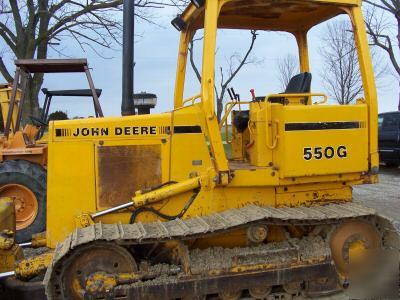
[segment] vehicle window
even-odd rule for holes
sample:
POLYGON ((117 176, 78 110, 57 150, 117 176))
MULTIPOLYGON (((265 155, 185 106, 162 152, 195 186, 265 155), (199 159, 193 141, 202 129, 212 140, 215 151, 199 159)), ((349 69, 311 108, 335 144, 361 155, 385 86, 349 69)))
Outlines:
POLYGON ((382 127, 383 120, 383 116, 378 116, 378 128, 381 129, 382 127))
POLYGON ((396 114, 388 114, 383 116, 382 129, 387 130, 395 130, 399 129, 399 122, 400 116, 396 114))

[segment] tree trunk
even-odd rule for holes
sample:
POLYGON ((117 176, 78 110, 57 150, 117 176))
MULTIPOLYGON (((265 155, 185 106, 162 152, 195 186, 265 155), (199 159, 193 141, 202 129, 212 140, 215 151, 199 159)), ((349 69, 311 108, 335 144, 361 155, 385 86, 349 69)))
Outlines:
POLYGON ((29 76, 26 93, 25 95, 25 99, 22 116, 23 124, 26 124, 26 122, 29 122, 29 117, 32 116, 39 117, 40 113, 39 108, 39 102, 38 100, 40 91, 43 81, 43 74, 36 73, 33 77, 29 76))
MULTIPOLYGON (((29 120, 29 116, 33 115, 37 117, 38 106, 38 96, 40 88, 43 78, 43 73, 41 76, 37 76, 41 74, 28 74, 27 78, 23 76, 23 81, 28 80, 25 85, 23 82, 21 82, 21 86, 25 86, 24 101, 22 112, 22 125, 25 125, 29 120)), ((16 54, 17 59, 31 59, 35 58, 35 51, 34 40, 32 41, 33 38, 30 33, 25 31, 19 38, 17 45, 18 51, 16 54)))
POLYGON ((218 122, 220 122, 222 114, 223 106, 222 99, 217 99, 217 118, 218 122))

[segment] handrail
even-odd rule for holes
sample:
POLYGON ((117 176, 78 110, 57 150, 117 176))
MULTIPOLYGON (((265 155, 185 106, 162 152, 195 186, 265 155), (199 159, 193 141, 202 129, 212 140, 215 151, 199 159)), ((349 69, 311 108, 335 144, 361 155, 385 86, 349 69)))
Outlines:
POLYGON ((201 97, 201 94, 197 94, 197 95, 191 97, 184 100, 183 99, 182 106, 184 106, 187 102, 191 102, 189 101, 193 102, 191 104, 193 105, 195 100, 201 97))
POLYGON ((266 144, 269 149, 272 150, 276 148, 278 143, 279 137, 279 120, 273 120, 275 121, 271 121, 271 133, 273 133, 273 129, 275 128, 275 132, 272 137, 273 137, 273 141, 271 146, 271 143, 270 145, 268 139, 268 135, 266 135, 267 141, 266 139, 266 144), (275 127, 274 125, 275 123, 275 127))
POLYGON ((266 146, 271 150, 275 149, 277 147, 279 138, 279 120, 272 120, 272 113, 271 108, 272 104, 270 102, 266 102, 265 109, 266 114, 265 131, 266 129, 265 140, 266 146), (272 140, 272 144, 270 144, 270 140, 272 140), (275 128, 275 133, 274 131, 275 128))
POLYGON ((325 98, 323 100, 318 102, 318 101, 313 103, 313 105, 318 105, 327 103, 328 100, 327 97, 323 97, 325 98))
POLYGON ((227 102, 224 107, 224 110, 225 112, 219 123, 219 129, 222 129, 222 127, 227 120, 227 118, 229 114, 234 106, 232 103, 233 102, 227 102), (230 105, 229 109, 227 109, 228 105, 230 105))
POLYGON ((228 120, 227 122, 228 117, 234 106, 242 104, 249 104, 253 102, 251 101, 230 101, 226 103, 224 107, 225 112, 223 118, 222 116, 221 120, 219 124, 220 131, 225 124, 225 139, 226 143, 230 144, 233 141, 229 140, 228 139, 228 120), (229 105, 229 109, 228 107, 229 105))
POLYGON ((229 114, 235 105, 245 104, 249 104, 253 102, 251 101, 228 101, 225 105, 225 113, 221 120, 219 124, 219 127, 221 130, 224 123, 229 115, 229 114), (232 105, 231 106, 227 112, 227 107, 228 105, 232 105))
POLYGON ((323 97, 324 99, 320 102, 315 102, 312 104, 316 105, 326 103, 328 100, 328 98, 326 94, 320 93, 302 93, 290 94, 286 94, 282 93, 284 94, 271 94, 267 96, 266 97, 267 100, 271 98, 288 98, 307 97, 323 97))
POLYGON ((227 144, 231 144, 232 142, 233 141, 228 139, 229 134, 228 129, 228 123, 227 118, 229 114, 232 110, 234 106, 234 104, 230 102, 227 103, 225 105, 225 111, 224 115, 219 124, 219 128, 221 131, 222 126, 225 125, 225 141, 227 144), (228 103, 230 104, 229 110, 227 110, 228 103))

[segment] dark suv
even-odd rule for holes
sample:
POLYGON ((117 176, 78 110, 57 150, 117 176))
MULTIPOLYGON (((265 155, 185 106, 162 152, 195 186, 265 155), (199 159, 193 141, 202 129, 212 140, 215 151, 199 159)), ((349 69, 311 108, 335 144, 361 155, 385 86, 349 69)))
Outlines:
POLYGON ((378 120, 379 132, 379 145, 380 161, 385 163, 388 166, 399 166, 400 162, 400 111, 398 112, 391 112, 383 113, 379 114, 378 120))

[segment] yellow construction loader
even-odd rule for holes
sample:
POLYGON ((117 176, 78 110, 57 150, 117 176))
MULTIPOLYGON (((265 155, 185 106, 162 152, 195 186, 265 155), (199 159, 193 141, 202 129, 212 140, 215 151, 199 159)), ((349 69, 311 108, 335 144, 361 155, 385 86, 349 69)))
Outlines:
MULTIPOLYGON (((20 261, 10 273, 20 282, 45 273, 44 282, 47 299, 202 299, 216 294, 222 299, 237 299, 246 294, 256 299, 288 299, 300 295, 313 296, 338 292, 352 286, 355 270, 371 271, 367 267, 385 251, 395 251, 398 259, 398 233, 391 223, 377 215, 375 211, 352 201, 352 186, 359 184, 371 184, 378 181, 379 161, 377 147, 377 95, 360 0, 192 0, 190 5, 171 22, 181 33, 175 86, 174 109, 166 113, 137 116, 128 114, 135 111, 132 99, 123 98, 121 117, 50 122, 49 128, 48 157, 47 232, 39 244, 48 246, 48 251, 20 261), (301 73, 291 79, 285 91, 246 101, 236 100, 228 102, 221 122, 217 121, 214 105, 214 79, 217 30, 221 28, 232 29, 282 31, 292 33, 297 42, 301 73), (352 25, 362 79, 364 95, 353 105, 329 104, 326 94, 310 89, 312 79, 308 56, 307 33, 311 28, 339 15, 347 17, 352 25), (204 28, 202 79, 199 94, 187 99, 183 98, 189 44, 195 32, 204 28), (232 123, 232 158, 226 155, 221 133, 228 123, 232 123)), ((134 1, 124 1, 124 6, 130 7, 134 1)))
POLYGON ((0 197, 12 197, 16 207, 16 225, 17 233, 16 238, 18 242, 26 242, 30 240, 33 234, 39 233, 45 230, 46 218, 46 184, 47 152, 47 139, 42 136, 47 126, 49 110, 53 96, 73 97, 80 96, 91 97, 93 100, 95 117, 102 117, 103 113, 98 98, 101 93, 100 89, 95 89, 86 59, 23 59, 15 61, 16 71, 13 83, 0 85, 0 101, 5 133, 0 138, 0 197), (46 89, 42 89, 45 96, 45 100, 39 116, 31 116, 26 125, 21 126, 22 112, 24 102, 29 100, 26 92, 27 84, 27 77, 35 73, 79 73, 85 73, 90 89, 84 90, 66 90, 50 91, 46 89))

